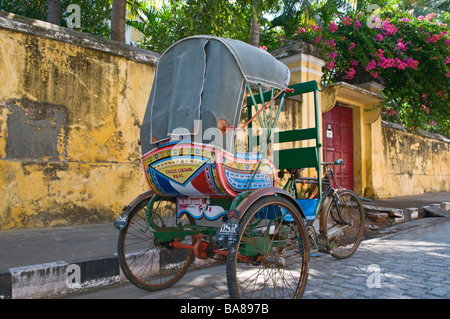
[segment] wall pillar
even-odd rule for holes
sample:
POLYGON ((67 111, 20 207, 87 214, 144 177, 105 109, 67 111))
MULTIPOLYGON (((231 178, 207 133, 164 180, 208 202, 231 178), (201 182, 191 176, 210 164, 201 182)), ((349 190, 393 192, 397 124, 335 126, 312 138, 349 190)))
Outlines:
MULTIPOLYGON (((322 114, 331 110, 337 103, 353 109, 354 188, 357 193, 364 194, 365 189, 372 189, 379 188, 382 182, 380 173, 382 158, 382 140, 380 118, 381 108, 377 107, 382 98, 379 94, 381 89, 377 83, 367 82, 357 86, 342 81, 329 86, 319 94, 319 117, 320 127, 322 127, 322 114)), ((286 45, 272 53, 275 57, 288 66, 291 72, 291 84, 314 80, 320 83, 323 74, 322 69, 325 63, 313 46, 302 42, 295 42, 286 45)), ((302 96, 300 111, 299 127, 305 128, 314 126, 315 120, 314 107, 314 94, 306 94, 302 96)), ((298 146, 312 146, 307 142, 298 146)), ((314 174, 311 169, 308 173, 311 177, 314 174)), ((323 145, 324 138, 322 135, 321 140, 323 145)))

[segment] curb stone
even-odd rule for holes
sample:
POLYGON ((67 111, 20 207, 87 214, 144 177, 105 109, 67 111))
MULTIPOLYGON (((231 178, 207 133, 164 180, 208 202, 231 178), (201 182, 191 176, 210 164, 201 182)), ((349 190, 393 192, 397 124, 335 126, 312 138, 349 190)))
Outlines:
MULTIPOLYGON (((0 274, 0 299, 48 299, 61 297, 73 294, 80 294, 99 287, 112 285, 127 281, 120 268, 117 255, 112 256, 107 256, 94 259, 70 262, 60 261, 19 267, 9 268, 8 271, 0 274)), ((193 269, 205 268, 216 264, 217 260, 210 259, 206 260, 194 259, 193 269)))
POLYGON ((450 202, 443 202, 441 203, 431 204, 417 208, 413 207, 404 209, 400 209, 378 206, 363 204, 365 211, 366 216, 371 220, 376 222, 380 222, 391 221, 395 224, 397 223, 409 221, 420 218, 429 217, 450 217, 450 202))
POLYGON ((64 261, 60 261, 19 267, 9 268, 7 273, 0 274, 0 299, 20 299, 49 298, 63 295, 75 292, 81 289, 86 289, 114 283, 119 281, 119 265, 117 256, 113 256, 91 260, 80 261, 69 263, 64 261), (78 278, 80 283, 74 284, 68 283, 72 275, 75 283, 78 278), (79 277, 71 269, 79 269, 79 277))

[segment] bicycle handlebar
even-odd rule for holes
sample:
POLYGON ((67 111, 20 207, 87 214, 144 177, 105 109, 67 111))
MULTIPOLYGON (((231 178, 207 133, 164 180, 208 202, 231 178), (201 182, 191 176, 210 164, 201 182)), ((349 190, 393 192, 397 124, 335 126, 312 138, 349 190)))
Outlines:
POLYGON ((321 165, 344 165, 344 163, 342 159, 338 159, 337 161, 333 162, 322 162, 321 165))

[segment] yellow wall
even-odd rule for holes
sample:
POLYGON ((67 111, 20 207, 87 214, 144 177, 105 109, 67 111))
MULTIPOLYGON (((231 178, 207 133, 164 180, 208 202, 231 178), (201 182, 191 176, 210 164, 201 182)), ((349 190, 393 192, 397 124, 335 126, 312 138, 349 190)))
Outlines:
POLYGON ((0 190, 3 195, 0 204, 0 229, 42 227, 112 221, 124 205, 148 188, 140 162, 139 130, 149 95, 154 75, 157 56, 122 44, 36 21, 1 13, 0 18, 0 172, 0 190))
POLYGON ((426 192, 441 192, 450 190, 450 140, 441 136, 423 132, 419 132, 412 134, 407 132, 396 124, 383 122, 381 131, 383 143, 383 152, 381 169, 383 180, 378 185, 381 190, 389 196, 395 196, 407 194, 420 194, 426 192))

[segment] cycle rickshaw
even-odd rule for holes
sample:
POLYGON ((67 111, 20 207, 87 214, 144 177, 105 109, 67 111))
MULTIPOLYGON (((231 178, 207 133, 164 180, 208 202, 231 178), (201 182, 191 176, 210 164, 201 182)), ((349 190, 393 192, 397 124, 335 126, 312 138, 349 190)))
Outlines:
MULTIPOLYGON (((184 275, 194 260, 226 256, 226 274, 230 298, 301 298, 306 286, 311 245, 340 259, 350 256, 358 246, 362 236, 364 221, 362 206, 354 192, 331 187, 329 175, 322 173, 318 104, 318 87, 315 81, 288 86, 290 74, 288 68, 265 51, 236 40, 207 36, 193 36, 175 43, 160 57, 141 130, 142 165, 151 190, 140 195, 124 208, 115 225, 120 231, 118 242, 118 256, 123 273, 137 287, 151 291, 162 289, 173 285, 184 275), (315 127, 284 131, 275 130, 285 99, 300 94, 314 94, 315 127), (305 140, 313 141, 313 146, 290 148, 273 146, 305 140), (305 168, 315 169, 317 178, 301 178, 298 171, 305 168), (292 174, 283 188, 278 185, 278 179, 285 172, 292 174), (247 113, 247 120, 241 120, 242 109, 247 113), (304 193, 302 198, 300 189, 305 186, 310 185, 304 193), (244 151, 235 150, 239 142, 244 151), (243 141, 238 138, 243 133, 243 141)), ((327 163, 327 173, 331 164, 341 163, 327 163)))

